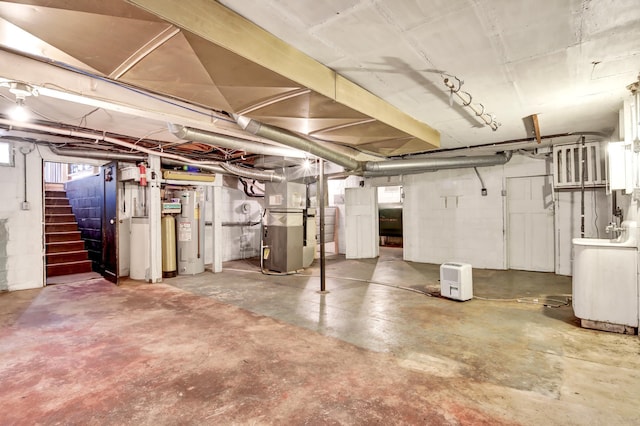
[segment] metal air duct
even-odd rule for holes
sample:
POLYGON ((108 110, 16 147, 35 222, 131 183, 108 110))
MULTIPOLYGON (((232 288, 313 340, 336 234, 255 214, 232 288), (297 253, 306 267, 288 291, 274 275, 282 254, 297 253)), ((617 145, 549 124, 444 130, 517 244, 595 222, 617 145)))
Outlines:
POLYGON ((19 122, 0 118, 0 124, 19 129, 27 129, 42 132, 86 139, 93 140, 99 139, 110 143, 137 151, 149 155, 159 156, 166 165, 170 159, 182 165, 187 164, 193 165, 208 170, 224 174, 234 174, 239 176, 257 180, 279 182, 283 180, 282 176, 274 172, 242 168, 230 166, 226 168, 222 165, 229 166, 224 163, 192 160, 182 156, 174 154, 160 152, 145 148, 138 145, 109 136, 92 134, 88 132, 58 128, 46 125, 19 122))
POLYGON ((282 129, 262 123, 244 116, 235 116, 240 127, 256 135, 270 139, 288 146, 308 152, 316 156, 339 165, 352 172, 361 173, 368 177, 412 174, 435 170, 474 167, 481 167, 506 164, 511 158, 511 152, 491 155, 468 157, 440 158, 420 158, 393 160, 359 162, 352 157, 320 142, 311 140, 282 129))
POLYGON ((357 171, 361 169, 361 163, 348 155, 340 153, 333 149, 321 144, 280 128, 262 123, 244 116, 234 116, 240 127, 253 134, 305 152, 339 165, 348 170, 357 171))
POLYGON ((260 155, 282 156, 296 158, 303 158, 307 157, 304 152, 294 149, 284 147, 280 147, 259 142, 251 141, 201 130, 173 124, 169 124, 169 129, 172 134, 181 139, 199 142, 209 145, 237 150, 260 155))
POLYGON ((123 153, 106 152, 93 150, 63 149, 49 143, 49 148, 54 154, 62 156, 67 156, 89 158, 95 159, 114 160, 128 161, 137 162, 146 160, 146 156, 133 154, 123 153))
POLYGON ((437 158, 421 158, 398 160, 392 160, 377 162, 366 162, 364 165, 364 175, 369 177, 382 176, 389 176, 405 174, 412 174, 430 171, 449 169, 478 167, 482 167, 506 164, 512 157, 512 152, 507 152, 494 155, 489 155, 465 157, 437 158))

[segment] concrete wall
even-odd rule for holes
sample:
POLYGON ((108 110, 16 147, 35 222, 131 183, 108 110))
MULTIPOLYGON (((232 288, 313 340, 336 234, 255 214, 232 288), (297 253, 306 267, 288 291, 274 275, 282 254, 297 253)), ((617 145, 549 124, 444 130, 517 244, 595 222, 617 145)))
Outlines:
MULTIPOLYGON (((508 268, 507 226, 506 219, 507 211, 506 198, 503 194, 508 178, 548 175, 552 173, 550 160, 535 159, 515 154, 511 161, 503 166, 486 167, 478 168, 487 189, 487 196, 481 196, 481 183, 472 168, 448 170, 396 177, 385 177, 366 179, 364 185, 369 186, 403 185, 404 191, 404 260, 436 264, 454 260, 471 263, 475 268, 504 269, 508 268)), ((571 275, 572 251, 571 239, 580 236, 580 190, 553 192, 554 202, 555 268, 557 273, 571 275)), ((604 188, 588 189, 585 194, 585 231, 587 237, 606 237, 604 232, 606 224, 611 220, 611 210, 610 197, 605 194, 604 188)), ((329 203, 340 208, 340 252, 344 254, 344 211, 343 196, 345 187, 358 186, 360 178, 352 177, 344 181, 329 181, 329 203)), ((626 218, 635 213, 629 206, 629 199, 618 197, 626 218)))
MULTIPOLYGON (((571 239, 581 237, 581 220, 580 216, 581 206, 581 192, 577 191, 562 191, 556 193, 555 214, 556 273, 566 275, 572 275, 573 256, 571 239)), ((606 195, 604 188, 585 190, 585 238, 608 238, 605 232, 606 225, 611 221, 611 197, 606 195)))
MULTIPOLYGON (((404 256, 406 260, 430 263, 440 263, 453 260, 470 263, 476 268, 506 269, 508 265, 506 238, 506 197, 501 195, 508 178, 545 175, 551 174, 550 162, 517 155, 504 166, 485 167, 478 169, 485 182, 488 194, 482 197, 479 180, 472 169, 447 170, 404 177, 405 205, 405 247, 404 256)), ((554 229, 556 241, 555 255, 556 273, 571 275, 572 255, 571 239, 580 235, 580 190, 554 192, 555 206, 555 220, 554 229)), ((610 219, 610 202, 602 188, 587 191, 585 197, 585 228, 587 237, 602 236, 606 225, 610 219)))
POLYGON ((239 224, 249 222, 260 222, 263 206, 263 198, 248 197, 241 189, 231 186, 223 186, 222 191, 222 239, 223 261, 242 259, 258 256, 260 251, 260 225, 247 226, 239 224), (242 207, 246 204, 249 207, 242 207))
POLYGON ((15 150, 15 167, 0 167, 0 190, 2 202, 0 204, 0 291, 7 290, 16 290, 41 287, 44 285, 44 265, 42 173, 42 157, 32 144, 13 142, 15 150), (27 172, 27 197, 30 204, 30 210, 22 210, 21 205, 24 198, 24 172, 25 162, 20 148, 26 151, 32 150, 27 156, 26 160, 27 172))
POLYGON ((504 221, 504 199, 502 192, 505 173, 503 166, 478 169, 484 180, 488 192, 487 196, 481 196, 481 184, 473 169, 446 170, 430 173, 406 176, 404 183, 404 259, 410 261, 432 263, 443 263, 449 261, 467 262, 478 268, 504 269, 506 265, 505 258, 504 221))

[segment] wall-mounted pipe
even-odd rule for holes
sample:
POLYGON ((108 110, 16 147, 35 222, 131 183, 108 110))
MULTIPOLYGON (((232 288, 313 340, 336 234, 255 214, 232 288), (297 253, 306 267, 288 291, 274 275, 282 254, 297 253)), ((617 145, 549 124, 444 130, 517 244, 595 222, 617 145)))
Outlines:
POLYGON ((180 139, 194 141, 213 146, 237 150, 260 155, 282 156, 296 158, 303 158, 307 157, 304 152, 294 149, 284 147, 280 147, 259 142, 251 141, 192 128, 174 124, 169 124, 169 128, 170 132, 180 139))
POLYGON ((238 125, 245 130, 253 134, 282 144, 313 155, 339 165, 349 170, 359 170, 362 163, 347 155, 339 152, 316 141, 311 140, 298 135, 284 129, 262 123, 244 116, 235 116, 238 125))
POLYGON ((68 129, 63 129, 45 125, 20 122, 0 118, 0 124, 15 128, 32 130, 51 134, 55 134, 91 140, 101 140, 146 154, 160 157, 165 164, 169 160, 173 160, 182 164, 187 164, 192 165, 218 173, 231 174, 258 180, 279 182, 283 180, 283 177, 275 172, 242 168, 232 166, 228 167, 223 166, 230 166, 225 163, 206 161, 198 161, 189 159, 179 155, 156 151, 113 137, 68 129))
POLYGON ((435 158, 421 158, 402 160, 393 160, 377 162, 367 162, 364 166, 364 175, 369 177, 398 175, 403 174, 412 174, 430 171, 449 169, 493 166, 506 164, 510 160, 512 156, 511 152, 499 154, 467 157, 435 158))

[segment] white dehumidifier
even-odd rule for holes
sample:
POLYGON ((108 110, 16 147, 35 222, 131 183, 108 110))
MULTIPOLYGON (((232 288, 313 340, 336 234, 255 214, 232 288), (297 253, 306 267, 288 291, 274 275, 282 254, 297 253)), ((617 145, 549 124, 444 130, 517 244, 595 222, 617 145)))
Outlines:
POLYGON ((441 296, 452 299, 463 301, 472 299, 473 295, 472 268, 470 264, 466 264, 449 262, 440 265, 440 282, 441 296))

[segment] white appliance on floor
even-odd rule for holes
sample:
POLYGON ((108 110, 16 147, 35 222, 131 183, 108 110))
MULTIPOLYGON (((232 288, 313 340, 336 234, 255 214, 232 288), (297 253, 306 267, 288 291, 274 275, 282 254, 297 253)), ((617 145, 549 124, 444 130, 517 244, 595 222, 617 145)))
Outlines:
POLYGON ((447 262, 440 265, 440 280, 441 296, 452 299, 463 301, 469 300, 473 298, 472 268, 470 264, 447 262))

